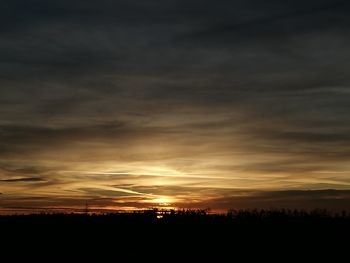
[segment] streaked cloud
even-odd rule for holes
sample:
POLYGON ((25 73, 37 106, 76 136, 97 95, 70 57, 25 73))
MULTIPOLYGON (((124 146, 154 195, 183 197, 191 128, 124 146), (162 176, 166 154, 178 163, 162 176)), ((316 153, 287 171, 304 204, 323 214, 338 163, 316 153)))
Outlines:
POLYGON ((16 182, 37 182, 44 181, 40 178, 34 177, 27 177, 25 178, 20 178, 10 179, 6 179, 0 180, 0 182, 9 182, 7 183, 16 182))
POLYGON ((338 203, 333 199, 326 204, 332 207, 347 207, 349 183, 350 134, 349 47, 350 4, 346 1, 316 0, 272 1, 243 0, 214 2, 209 0, 151 1, 110 0, 92 1, 25 1, 14 0, 3 5, 0 11, 0 149, 0 177, 1 207, 76 207, 89 200, 97 207, 113 207, 138 208, 152 205, 151 201, 169 198, 180 206, 202 206, 206 204, 219 209, 244 206, 256 202, 262 206, 283 203, 274 193, 287 195, 285 205, 291 207, 293 197, 320 206, 322 201, 311 201, 316 193, 328 197, 330 189, 336 190, 338 203), (250 195, 236 196, 239 191, 249 191, 250 195))

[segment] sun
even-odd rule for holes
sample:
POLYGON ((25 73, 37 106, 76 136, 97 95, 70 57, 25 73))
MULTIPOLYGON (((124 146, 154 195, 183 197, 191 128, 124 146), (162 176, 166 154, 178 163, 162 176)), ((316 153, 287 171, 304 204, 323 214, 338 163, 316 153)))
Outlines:
POLYGON ((162 205, 167 205, 171 204, 171 202, 170 198, 166 197, 160 197, 156 198, 152 200, 151 199, 152 203, 156 203, 162 205))
POLYGON ((171 198, 166 196, 158 196, 154 198, 146 201, 148 203, 149 203, 159 206, 169 206, 175 201, 171 198))

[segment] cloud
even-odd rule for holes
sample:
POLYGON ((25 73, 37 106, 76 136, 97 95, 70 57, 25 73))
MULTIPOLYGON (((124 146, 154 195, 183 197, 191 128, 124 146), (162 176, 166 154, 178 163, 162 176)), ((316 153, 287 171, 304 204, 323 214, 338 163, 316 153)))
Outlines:
MULTIPOLYGON (((227 191, 220 197, 214 197, 214 195, 202 201, 186 199, 179 199, 173 204, 180 208, 210 208, 214 211, 219 212, 225 212, 229 209, 297 209, 313 210, 317 208, 335 211, 349 210, 350 196, 349 190, 301 190, 269 191, 241 190, 240 189, 227 191)), ((93 196, 82 198, 54 197, 18 197, 14 198, 10 196, 2 200, 1 209, 25 210, 34 211, 40 209, 52 210, 57 209, 69 211, 75 211, 84 209, 87 199, 90 209, 107 209, 116 210, 121 209, 132 209, 149 208, 154 207, 154 204, 143 201, 148 200, 141 197, 131 196, 123 196, 103 197, 93 196)), ((212 194, 212 189, 207 189, 212 194)))
MULTIPOLYGON (((217 39, 224 36, 226 40, 229 33, 230 37, 254 38, 261 37, 274 38, 294 34, 298 34, 318 30, 317 26, 320 25, 333 27, 332 23, 326 24, 326 19, 335 15, 344 15, 344 9, 349 7, 346 1, 309 1, 305 2, 297 1, 284 1, 282 4, 277 1, 271 1, 268 3, 264 3, 264 6, 258 5, 257 1, 249 1, 257 7, 246 10, 251 12, 241 17, 237 14, 218 25, 212 27, 192 34, 192 37, 207 39, 217 39), (302 28, 301 24, 306 21, 311 23, 304 23, 302 28)), ((244 10, 249 4, 245 5, 241 0, 240 7, 244 10)), ((232 15, 235 11, 230 10, 232 15)), ((232 3, 232 7, 236 4, 232 3)))
MULTIPOLYGON (((238 195, 229 197, 216 198, 202 203, 192 204, 203 209, 209 207, 216 211, 225 210, 228 208, 237 209, 272 209, 270 208, 278 209, 301 209, 312 210, 317 208, 324 209, 328 209, 333 211, 350 210, 350 194, 349 190, 326 190, 308 191, 295 190, 291 191, 277 191, 251 192, 250 194, 241 196, 238 195)), ((189 204, 184 203, 182 207, 188 207, 189 204)))
MULTIPOLYGON (((117 198, 119 194, 105 185, 122 188, 126 185, 145 194, 175 195, 181 200, 193 190, 195 200, 206 200, 208 196, 219 203, 231 194, 225 189, 240 188, 256 190, 303 189, 347 189, 349 184, 347 177, 350 150, 349 77, 346 71, 349 67, 349 4, 345 1, 317 0, 299 1, 270 1, 262 3, 256 0, 220 1, 216 4, 209 0, 151 1, 144 2, 127 0, 77 1, 13 1, 2 5, 0 19, 0 73, 0 148, 1 164, 0 176, 6 192, 42 196, 51 200, 52 195, 73 197, 79 199, 90 195, 112 199, 105 203, 111 206, 113 194, 117 198), (39 177, 44 181, 36 184, 15 184, 16 180, 29 182, 39 177), (116 171, 123 171, 124 175, 112 175, 116 171)), ((143 200, 130 200, 130 207, 143 200)))
POLYGON ((41 178, 34 178, 36 177, 30 178, 31 177, 27 178, 22 178, 8 179, 4 179, 0 180, 0 182, 10 183, 23 182, 41 182, 46 181, 41 178))

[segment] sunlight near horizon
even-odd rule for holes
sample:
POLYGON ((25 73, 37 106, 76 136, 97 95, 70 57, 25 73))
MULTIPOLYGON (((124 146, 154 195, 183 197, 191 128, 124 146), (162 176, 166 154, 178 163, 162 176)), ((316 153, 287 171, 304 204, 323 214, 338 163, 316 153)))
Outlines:
POLYGON ((156 197, 148 200, 144 200, 143 203, 149 204, 155 208, 166 209, 177 209, 177 208, 175 204, 175 198, 167 196, 158 196, 156 197))

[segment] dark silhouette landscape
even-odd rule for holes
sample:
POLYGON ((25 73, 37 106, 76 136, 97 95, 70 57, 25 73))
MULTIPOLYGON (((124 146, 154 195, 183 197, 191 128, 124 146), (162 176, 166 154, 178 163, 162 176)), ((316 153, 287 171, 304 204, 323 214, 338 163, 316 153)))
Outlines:
POLYGON ((234 254, 235 259, 242 257, 246 259, 253 259, 257 257, 269 259, 278 257, 279 253, 283 253, 291 258, 301 257, 305 258, 332 254, 334 247, 338 252, 332 258, 346 252, 346 241, 350 233, 350 213, 345 212, 335 213, 321 209, 312 211, 296 210, 231 210, 224 214, 211 214, 206 210, 164 210, 154 209, 141 211, 110 213, 70 213, 19 215, 0 216, 0 229, 4 243, 4 252, 15 250, 11 255, 12 258, 40 258, 44 255, 39 252, 44 251, 50 255, 54 255, 56 259, 87 260, 96 257, 97 262, 107 262, 102 260, 106 258, 118 261, 125 257, 129 260, 137 258, 148 261, 158 259, 166 260, 170 258, 179 262, 196 262, 210 259, 223 261, 234 254))
POLYGON ((46 213, 26 215, 12 215, 0 216, 0 223, 2 230, 11 228, 15 231, 21 230, 35 230, 36 233, 49 231, 52 232, 64 230, 84 231, 89 234, 98 231, 119 232, 150 231, 167 230, 167 231, 192 229, 190 231, 202 231, 206 233, 219 230, 226 231, 234 231, 235 233, 257 231, 282 231, 286 233, 308 229, 308 231, 321 231, 324 235, 327 231, 340 230, 344 232, 350 229, 350 213, 343 211, 339 213, 333 213, 329 211, 321 209, 317 209, 312 211, 300 210, 230 210, 224 214, 214 214, 208 213, 208 210, 172 210, 152 209, 150 210, 145 210, 126 212, 104 213, 46 213))

